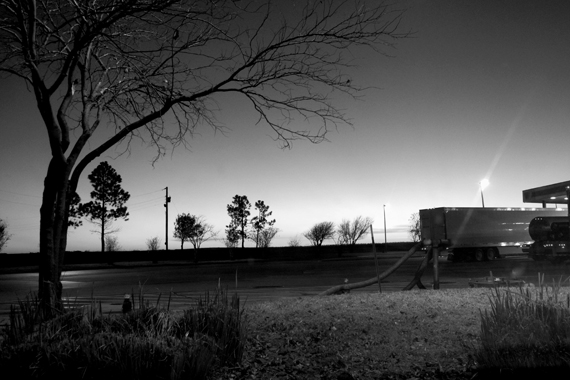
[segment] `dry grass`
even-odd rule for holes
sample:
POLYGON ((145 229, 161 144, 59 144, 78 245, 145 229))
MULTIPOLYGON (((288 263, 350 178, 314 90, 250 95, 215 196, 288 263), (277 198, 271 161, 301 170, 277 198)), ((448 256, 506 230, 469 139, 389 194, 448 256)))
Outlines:
POLYGON ((298 299, 288 299, 248 307, 248 315, 250 336, 244 362, 241 368, 218 374, 218 378, 263 379, 312 379, 316 378, 337 379, 343 376, 347 379, 434 378, 470 378, 474 369, 473 354, 479 343, 481 320, 481 311, 490 307, 490 289, 480 289, 431 290, 366 294, 362 293, 298 299))

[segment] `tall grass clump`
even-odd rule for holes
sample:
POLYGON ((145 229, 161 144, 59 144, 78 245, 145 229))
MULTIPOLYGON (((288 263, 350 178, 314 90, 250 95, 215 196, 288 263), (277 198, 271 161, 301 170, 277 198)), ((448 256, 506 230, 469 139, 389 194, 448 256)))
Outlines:
POLYGON ((230 301, 226 291, 219 288, 213 297, 208 293, 193 306, 188 308, 182 313, 175 313, 157 303, 152 305, 145 301, 141 290, 138 303, 131 312, 122 315, 102 313, 100 305, 93 302, 85 307, 72 308, 49 320, 41 319, 36 296, 31 296, 11 308, 10 325, 3 330, 0 340, 0 366, 4 373, 17 373, 20 380, 57 378, 62 379, 204 379, 215 367, 237 363, 241 360, 246 339, 245 316, 240 308, 239 297, 234 294, 230 301))
POLYGON ((538 287, 494 288, 490 296, 491 308, 481 312, 481 347, 477 350, 476 357, 480 370, 489 372, 518 373, 528 373, 528 371, 539 371, 566 372, 570 377, 570 294, 565 297, 561 297, 561 287, 569 280, 555 282, 550 286, 546 286, 539 273, 538 287))

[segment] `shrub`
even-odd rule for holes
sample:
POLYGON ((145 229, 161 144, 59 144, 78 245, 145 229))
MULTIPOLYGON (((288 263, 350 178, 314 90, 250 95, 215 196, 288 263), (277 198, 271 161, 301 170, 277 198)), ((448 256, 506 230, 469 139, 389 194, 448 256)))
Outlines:
POLYGON ((491 303, 491 308, 481 313, 481 348, 477 351, 476 356, 480 369, 485 370, 517 371, 523 369, 551 369, 562 370, 570 372, 570 294, 563 300, 559 299, 559 291, 563 282, 561 281, 551 287, 546 286, 539 280, 539 286, 533 289, 528 287, 516 289, 508 288, 504 289, 496 288, 490 297, 491 303))
POLYGON ((0 341, 0 367, 7 373, 18 373, 21 380, 49 378, 70 379, 178 379, 182 378, 203 379, 217 366, 228 364, 239 364, 242 357, 246 334, 243 312, 240 308, 238 296, 234 294, 230 302, 226 291, 218 289, 214 296, 207 294, 193 307, 188 308, 181 314, 176 314, 158 305, 149 305, 141 294, 134 310, 123 315, 104 315, 94 301, 91 306, 69 310, 50 320, 43 320, 37 313, 37 298, 31 296, 20 302, 19 307, 12 307, 10 315, 10 326, 2 332, 3 337, 0 341))

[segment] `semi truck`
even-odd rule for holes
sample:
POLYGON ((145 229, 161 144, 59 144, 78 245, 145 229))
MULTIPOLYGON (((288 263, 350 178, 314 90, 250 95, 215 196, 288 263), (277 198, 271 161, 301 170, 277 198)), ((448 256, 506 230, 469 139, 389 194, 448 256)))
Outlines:
POLYGON ((501 251, 511 247, 517 247, 522 249, 523 244, 527 246, 533 244, 533 238, 529 232, 529 226, 532 220, 537 217, 567 217, 567 209, 553 208, 530 208, 510 207, 492 208, 441 207, 420 210, 421 235, 423 240, 442 241, 448 252, 448 260, 455 261, 468 260, 483 261, 501 258, 501 251))

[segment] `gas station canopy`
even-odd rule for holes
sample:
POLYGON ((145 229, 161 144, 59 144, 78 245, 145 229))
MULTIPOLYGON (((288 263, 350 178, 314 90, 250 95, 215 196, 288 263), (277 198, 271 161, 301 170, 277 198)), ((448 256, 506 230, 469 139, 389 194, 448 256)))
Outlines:
POLYGON ((570 181, 567 181, 559 183, 553 184, 526 190, 523 190, 523 203, 542 203, 544 208, 547 204, 568 204, 568 199, 567 190, 570 189, 570 181))

